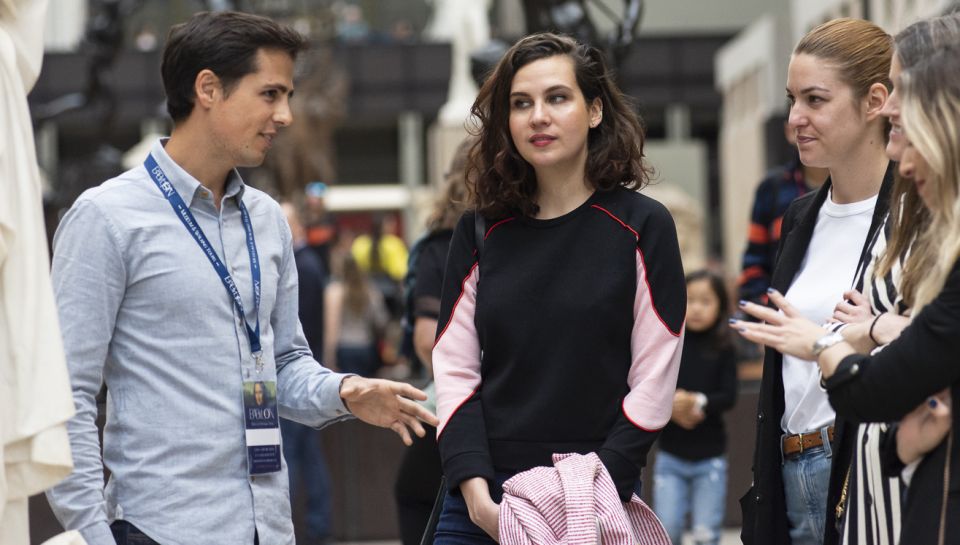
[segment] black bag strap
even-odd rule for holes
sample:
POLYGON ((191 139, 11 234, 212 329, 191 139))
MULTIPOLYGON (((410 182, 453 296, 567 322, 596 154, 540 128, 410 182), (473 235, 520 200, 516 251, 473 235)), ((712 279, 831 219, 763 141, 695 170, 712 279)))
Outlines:
POLYGON ((442 508, 447 492, 447 484, 445 476, 442 476, 439 489, 428 522, 421 540, 420 545, 433 545, 434 539, 442 508))
MULTIPOLYGON (((447 493, 447 484, 446 477, 442 475, 440 486, 428 522, 421 540, 420 545, 431 545, 433 544, 436 531, 442 509, 447 493)), ((486 222, 484 217, 476 210, 474 214, 475 226, 475 245, 477 252, 477 256, 478 262, 482 253, 486 232, 486 222)))

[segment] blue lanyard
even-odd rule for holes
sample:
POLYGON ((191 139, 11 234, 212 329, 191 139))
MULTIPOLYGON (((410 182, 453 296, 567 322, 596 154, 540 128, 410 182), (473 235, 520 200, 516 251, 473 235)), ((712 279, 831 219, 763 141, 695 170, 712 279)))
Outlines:
POLYGON ((254 310, 256 317, 255 327, 251 327, 246 317, 240 294, 226 267, 219 258, 184 201, 169 181, 162 169, 150 153, 143 164, 154 182, 169 202, 177 216, 203 251, 218 275, 244 321, 252 353, 256 356, 257 372, 262 371, 262 352, 260 340, 260 331, 259 312, 261 293, 261 279, 259 261, 252 225, 247 209, 241 199, 238 200, 245 232, 252 276, 254 296, 254 310))

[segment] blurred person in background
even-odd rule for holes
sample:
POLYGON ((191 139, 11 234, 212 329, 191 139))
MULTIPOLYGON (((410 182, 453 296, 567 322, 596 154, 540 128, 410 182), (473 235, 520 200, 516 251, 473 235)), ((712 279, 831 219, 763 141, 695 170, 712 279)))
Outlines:
POLYGON ((316 253, 320 259, 326 278, 332 274, 331 256, 331 248, 335 245, 337 237, 337 228, 326 206, 325 198, 328 187, 324 182, 311 182, 305 187, 303 201, 303 221, 306 245, 316 253))
POLYGON ((687 276, 687 307, 684 343, 671 419, 662 432, 654 465, 654 508, 674 544, 680 544, 687 518, 690 514, 693 543, 699 545, 717 545, 720 539, 725 509, 727 482, 726 434, 722 414, 733 407, 737 393, 736 357, 728 324, 730 310, 729 299, 724 279, 718 274, 702 269, 687 276))
MULTIPOLYGON (((761 303, 766 303, 766 291, 769 287, 780 241, 783 216, 792 201, 820 187, 828 175, 827 169, 804 165, 800 160, 796 148, 796 137, 788 122, 784 122, 785 139, 792 148, 793 158, 787 163, 769 171, 756 189, 748 230, 748 240, 742 259, 742 269, 737 281, 740 299, 761 303)), ((762 359, 762 348, 737 335, 734 339, 740 360, 756 361, 762 359)), ((748 318, 738 308, 735 312, 738 318, 748 318)))
MULTIPOLYGON (((405 317, 412 321, 411 343, 417 359, 422 363, 431 382, 425 389, 430 397, 427 402, 435 411, 435 396, 432 380, 432 352, 436 335, 444 271, 453 230, 468 206, 468 197, 465 179, 467 158, 475 138, 466 138, 456 150, 441 193, 435 202, 427 223, 427 232, 410 253, 413 276, 404 288, 413 291, 406 299, 405 317)), ((394 488, 397 504, 402 541, 404 545, 419 545, 429 520, 441 481, 440 455, 436 442, 436 428, 427 427, 427 435, 416 440, 405 452, 398 473, 394 488)))
POLYGON ((402 291, 401 284, 407 271, 408 252, 406 245, 396 232, 397 228, 396 218, 390 214, 378 213, 373 216, 371 233, 358 236, 351 245, 350 253, 361 270, 366 273, 383 296, 392 317, 399 318, 402 312, 402 291))
MULTIPOLYGON (((318 545, 328 543, 332 535, 331 518, 330 476, 323 451, 320 431, 285 418, 280 420, 284 458, 287 464, 292 502, 305 498, 305 515, 307 544, 318 545)), ((290 202, 283 202, 281 205, 291 231, 295 262, 299 280, 298 303, 300 321, 305 338, 315 358, 322 357, 323 352, 324 316, 324 292, 327 282, 326 268, 319 255, 307 245, 306 233, 297 207, 290 202)))
POLYGON ((792 149, 793 158, 787 163, 770 170, 758 186, 755 192, 748 233, 747 246, 742 257, 742 270, 738 282, 739 299, 762 303, 766 302, 766 291, 770 284, 781 234, 782 220, 787 209, 793 200, 819 188, 829 174, 827 169, 803 164, 796 149, 796 132, 785 121, 784 126, 785 139, 792 149))
POLYGON ((340 272, 326 287, 324 301, 324 364, 343 373, 353 373, 366 377, 375 376, 381 365, 379 345, 389 318, 383 297, 351 255, 345 255, 339 264, 340 272))

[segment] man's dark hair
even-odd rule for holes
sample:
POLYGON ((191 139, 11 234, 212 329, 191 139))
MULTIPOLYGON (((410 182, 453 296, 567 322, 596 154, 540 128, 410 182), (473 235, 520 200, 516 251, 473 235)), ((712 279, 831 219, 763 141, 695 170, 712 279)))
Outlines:
POLYGON ((169 116, 176 122, 187 118, 193 109, 195 96, 194 85, 197 76, 203 69, 209 69, 219 77, 223 86, 224 93, 229 94, 240 79, 257 70, 256 55, 259 49, 272 49, 286 51, 293 60, 306 46, 305 38, 294 30, 265 17, 239 12, 201 12, 193 15, 188 21, 171 27, 164 50, 161 69, 169 116))

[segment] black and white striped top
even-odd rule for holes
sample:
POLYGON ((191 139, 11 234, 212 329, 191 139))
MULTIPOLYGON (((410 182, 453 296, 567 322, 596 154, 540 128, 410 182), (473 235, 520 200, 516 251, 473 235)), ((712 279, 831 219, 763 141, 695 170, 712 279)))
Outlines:
MULTIPOLYGON (((861 424, 857 427, 847 486, 847 500, 840 543, 844 545, 896 545, 900 534, 902 485, 899 477, 889 478, 882 474, 881 447, 889 427, 886 423, 861 424)), ((907 310, 899 290, 903 260, 898 261, 886 275, 877 278, 874 272, 885 249, 889 228, 889 215, 881 229, 877 230, 871 249, 871 258, 858 273, 855 284, 868 298, 875 315, 886 312, 903 315, 907 310)), ((842 329, 842 325, 830 328, 837 330, 842 329)))

